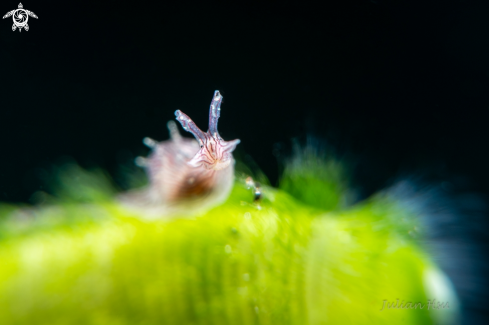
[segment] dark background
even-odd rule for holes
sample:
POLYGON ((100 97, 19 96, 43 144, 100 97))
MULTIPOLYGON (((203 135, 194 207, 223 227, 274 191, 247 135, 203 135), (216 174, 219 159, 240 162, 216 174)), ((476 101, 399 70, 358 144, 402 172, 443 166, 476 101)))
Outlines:
MULTIPOLYGON (((39 19, 29 18, 30 31, 11 32, 12 18, 0 21, 1 102, 0 107, 0 201, 27 202, 32 194, 41 188, 40 171, 64 156, 71 156, 84 167, 100 166, 116 177, 119 166, 148 151, 141 141, 146 135, 158 140, 167 140, 166 123, 179 108, 205 130, 213 91, 219 89, 224 96, 219 129, 224 139, 241 138, 239 150, 249 155, 276 185, 279 175, 278 161, 288 152, 292 138, 305 139, 306 135, 318 137, 353 162, 356 185, 365 197, 400 176, 420 173, 447 189, 484 195, 489 193, 488 113, 489 107, 489 2, 468 0, 425 1, 385 0, 360 0, 310 3, 297 1, 202 1, 198 3, 100 1, 26 1, 22 5, 38 15, 39 19)), ((475 315, 467 324, 487 313, 487 295, 474 295, 484 290, 481 268, 477 281, 467 280, 463 272, 449 271, 463 279, 455 284, 469 314, 475 315)), ((464 223, 479 229, 479 233, 464 232, 464 238, 478 238, 479 247, 487 247, 487 213, 482 218, 457 222, 453 229, 464 223)), ((18 7, 18 1, 1 2, 1 15, 18 7)), ((462 198, 465 206, 473 204, 462 198)))
MULTIPOLYGON (((147 152, 140 140, 146 135, 162 141, 167 138, 166 121, 173 118, 175 109, 182 109, 206 130, 209 103, 214 90, 219 88, 225 97, 219 131, 225 139, 241 138, 240 150, 250 155, 275 184, 279 175, 274 149, 288 147, 291 138, 312 135, 323 138, 340 152, 354 156, 358 183, 367 195, 399 174, 425 170, 438 180, 457 175, 477 191, 489 191, 488 117, 489 101, 486 89, 489 84, 489 5, 487 1, 356 1, 324 2, 322 6, 294 1, 222 1, 178 4, 174 1, 133 3, 117 1, 93 2, 32 1, 23 3, 25 8, 36 13, 40 19, 29 18, 29 32, 11 32, 12 18, 0 21, 0 60, 2 64, 0 120, 0 201, 25 201, 40 187, 36 169, 63 156, 71 156, 84 166, 100 166, 113 173, 118 165, 147 152)), ((17 1, 1 3, 4 12, 17 8, 17 1)))

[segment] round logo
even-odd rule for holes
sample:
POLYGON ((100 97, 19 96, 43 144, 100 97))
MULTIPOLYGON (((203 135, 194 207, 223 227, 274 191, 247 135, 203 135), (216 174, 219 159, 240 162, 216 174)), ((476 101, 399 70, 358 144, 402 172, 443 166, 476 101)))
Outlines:
POLYGON ((27 12, 23 9, 18 9, 14 11, 13 18, 14 24, 18 27, 22 27, 26 25, 28 20, 28 16, 27 12))

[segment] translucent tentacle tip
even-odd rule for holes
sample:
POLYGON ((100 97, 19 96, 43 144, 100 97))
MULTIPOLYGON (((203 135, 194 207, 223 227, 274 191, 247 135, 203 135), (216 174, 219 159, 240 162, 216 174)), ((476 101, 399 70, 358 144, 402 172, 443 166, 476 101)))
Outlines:
POLYGON ((210 107, 209 116, 209 129, 207 132, 203 132, 187 115, 179 110, 175 111, 176 118, 185 130, 193 134, 199 143, 200 149, 198 153, 187 163, 191 166, 196 167, 202 166, 208 169, 221 170, 229 166, 233 161, 232 153, 240 141, 239 139, 228 141, 224 141, 220 136, 217 129, 218 120, 220 116, 221 104, 223 98, 219 91, 215 91, 210 107))

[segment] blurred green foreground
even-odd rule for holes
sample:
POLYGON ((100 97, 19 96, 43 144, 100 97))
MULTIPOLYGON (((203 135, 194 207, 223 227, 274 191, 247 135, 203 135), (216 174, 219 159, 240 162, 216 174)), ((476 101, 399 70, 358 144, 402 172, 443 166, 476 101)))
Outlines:
POLYGON ((67 324, 99 325, 154 324, 456 324, 456 301, 443 275, 417 243, 423 232, 415 217, 393 199, 380 195, 353 206, 345 204, 348 193, 338 164, 307 157, 289 164, 284 173, 279 190, 264 186, 262 201, 253 202, 253 194, 239 177, 228 202, 203 214, 182 218, 146 221, 133 211, 127 211, 114 200, 109 185, 98 175, 73 168, 58 177, 63 186, 57 199, 50 199, 39 205, 22 207, 5 205, 0 206, 0 324, 16 325, 67 324), (427 301, 449 302, 449 308, 432 308, 427 301), (399 308, 386 308, 383 301, 396 304, 399 308))

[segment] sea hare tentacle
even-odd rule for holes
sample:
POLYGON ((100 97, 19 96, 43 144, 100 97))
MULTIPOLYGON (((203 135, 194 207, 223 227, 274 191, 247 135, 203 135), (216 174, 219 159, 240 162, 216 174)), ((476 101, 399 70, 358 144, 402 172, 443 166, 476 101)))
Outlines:
POLYGON ((234 139, 236 140, 226 141, 220 141, 222 147, 222 151, 225 152, 230 153, 234 151, 236 147, 240 142, 240 139, 234 139))
POLYGON ((167 127, 169 131, 170 137, 171 139, 175 141, 179 141, 181 140, 181 136, 176 123, 174 121, 170 120, 167 124, 167 127))
POLYGON ((206 142, 206 136, 204 132, 200 130, 200 128, 184 113, 179 110, 175 111, 176 118, 181 124, 184 129, 188 132, 192 133, 198 141, 201 146, 206 142))
POLYGON ((220 112, 221 108, 220 108, 222 101, 223 98, 218 90, 217 89, 214 93, 213 99, 210 106, 209 119, 209 128, 208 132, 215 138, 219 138, 219 134, 217 129, 218 121, 218 120, 220 116, 220 112))

